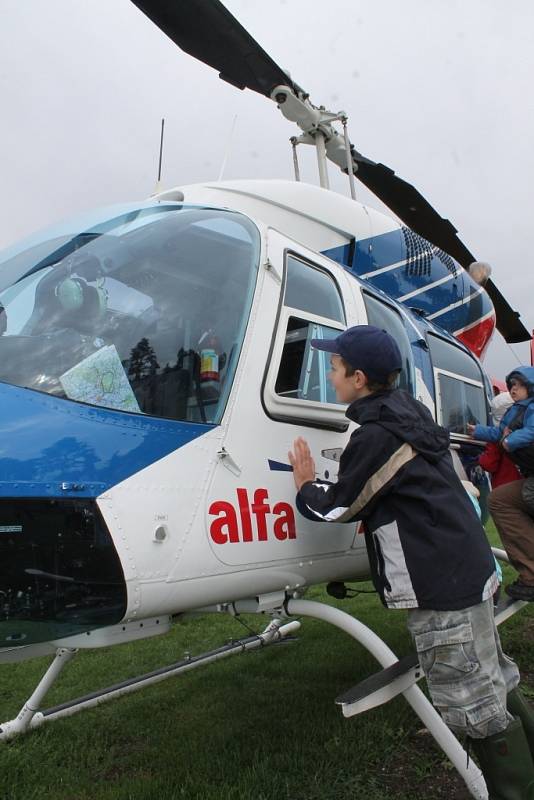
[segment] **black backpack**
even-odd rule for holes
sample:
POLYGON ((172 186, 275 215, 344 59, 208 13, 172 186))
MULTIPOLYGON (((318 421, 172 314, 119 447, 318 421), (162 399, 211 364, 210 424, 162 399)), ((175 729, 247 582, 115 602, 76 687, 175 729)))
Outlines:
MULTIPOLYGON (((505 451, 511 460, 517 465, 523 475, 527 477, 534 475, 534 443, 527 446, 511 451, 505 451)), ((523 425, 524 418, 526 411, 529 406, 521 406, 518 412, 511 423, 507 426, 511 432, 520 429, 523 425)))

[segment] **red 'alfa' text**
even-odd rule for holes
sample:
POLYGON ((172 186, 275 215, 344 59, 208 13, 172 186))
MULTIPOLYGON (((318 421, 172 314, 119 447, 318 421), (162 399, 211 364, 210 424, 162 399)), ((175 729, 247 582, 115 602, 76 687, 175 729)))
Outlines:
POLYGON ((215 517, 210 524, 210 534, 213 541, 218 544, 259 541, 267 541, 274 536, 275 540, 284 541, 296 538, 295 518, 292 506, 285 502, 276 502, 271 509, 268 500, 268 491, 263 488, 255 489, 252 504, 249 500, 247 489, 243 488, 237 488, 237 509, 232 503, 222 500, 214 501, 209 508, 209 514, 215 517))

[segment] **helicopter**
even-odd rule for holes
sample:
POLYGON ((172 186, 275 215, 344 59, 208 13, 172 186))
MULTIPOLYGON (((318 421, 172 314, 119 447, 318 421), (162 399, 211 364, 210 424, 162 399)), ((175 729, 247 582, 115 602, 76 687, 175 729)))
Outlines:
MULTIPOLYGON (((369 568, 361 526, 331 525, 327 533, 298 514, 287 451, 303 430, 318 458, 318 475, 335 480, 338 458, 352 430, 328 383, 326 355, 311 348, 311 339, 329 338, 353 324, 376 324, 394 334, 404 357, 400 385, 422 401, 449 431, 457 470, 466 479, 463 463, 478 447, 467 435, 467 423, 488 421, 491 386, 480 362, 495 327, 511 342, 530 340, 528 332, 493 282, 488 271, 416 189, 385 166, 360 154, 349 141, 346 115, 319 107, 265 52, 218 0, 170 4, 161 0, 134 0, 134 4, 182 49, 213 67, 232 85, 265 94, 300 131, 292 140, 296 181, 215 181, 160 191, 146 201, 83 214, 7 250, 0 263, 0 392, 3 407, 0 464, 0 663, 54 654, 52 665, 16 719, 0 724, 0 741, 132 688, 122 687, 45 714, 40 702, 64 665, 80 650, 164 634, 178 614, 259 612, 272 618, 261 637, 170 669, 168 675, 287 636, 298 624, 292 616, 323 617, 359 640, 389 672, 384 684, 339 702, 348 717, 402 692, 464 777, 474 796, 484 796, 483 778, 415 684, 422 675, 414 662, 399 672, 396 657, 377 636, 343 612, 304 599, 307 586, 327 582, 335 588, 368 577, 369 568), (390 207, 400 222, 328 189, 328 160, 345 172, 352 190, 357 178, 390 207), (298 147, 315 147, 321 185, 304 184, 299 178, 298 147)), ((515 602, 501 611, 502 620, 523 605, 515 602)), ((140 686, 162 675, 141 678, 140 686)))

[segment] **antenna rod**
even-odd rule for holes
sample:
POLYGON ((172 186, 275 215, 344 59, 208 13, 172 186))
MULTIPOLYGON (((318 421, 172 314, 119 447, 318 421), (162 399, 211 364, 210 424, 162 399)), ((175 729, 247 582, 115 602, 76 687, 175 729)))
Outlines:
POLYGON ((164 125, 165 121, 162 117, 161 124, 161 133, 160 144, 159 159, 158 174, 157 181, 159 185, 161 179, 162 157, 163 149, 164 129, 164 125))

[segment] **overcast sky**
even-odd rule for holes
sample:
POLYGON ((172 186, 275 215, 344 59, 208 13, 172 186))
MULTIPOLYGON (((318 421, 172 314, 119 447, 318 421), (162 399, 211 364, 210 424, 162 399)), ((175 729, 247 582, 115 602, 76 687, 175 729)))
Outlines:
MULTIPOLYGON (((534 2, 526 0, 330 0, 323 4, 302 0, 226 0, 227 7, 267 51, 310 95, 313 103, 348 112, 350 138, 360 152, 393 168, 398 175, 413 183, 444 217, 449 217, 476 258, 492 263, 494 280, 530 330, 534 325, 534 275, 528 251, 532 220, 534 172, 534 2)), ((0 0, 0 154, 2 189, 0 221, 0 247, 75 212, 112 203, 146 198, 153 191, 156 175, 161 117, 167 119, 162 183, 166 187, 218 178, 233 120, 237 116, 224 178, 266 177, 293 178, 289 137, 297 132, 268 99, 249 91, 242 92, 219 80, 214 71, 180 51, 128 0, 0 0)), ((514 344, 512 351, 497 334, 485 362, 489 371, 501 375, 521 361, 528 364, 528 347, 514 344)), ((302 160, 303 179, 317 182, 312 149, 302 160)), ((348 194, 347 180, 330 168, 332 187, 348 194)), ((360 187, 357 198, 383 210, 378 201, 360 187)))

